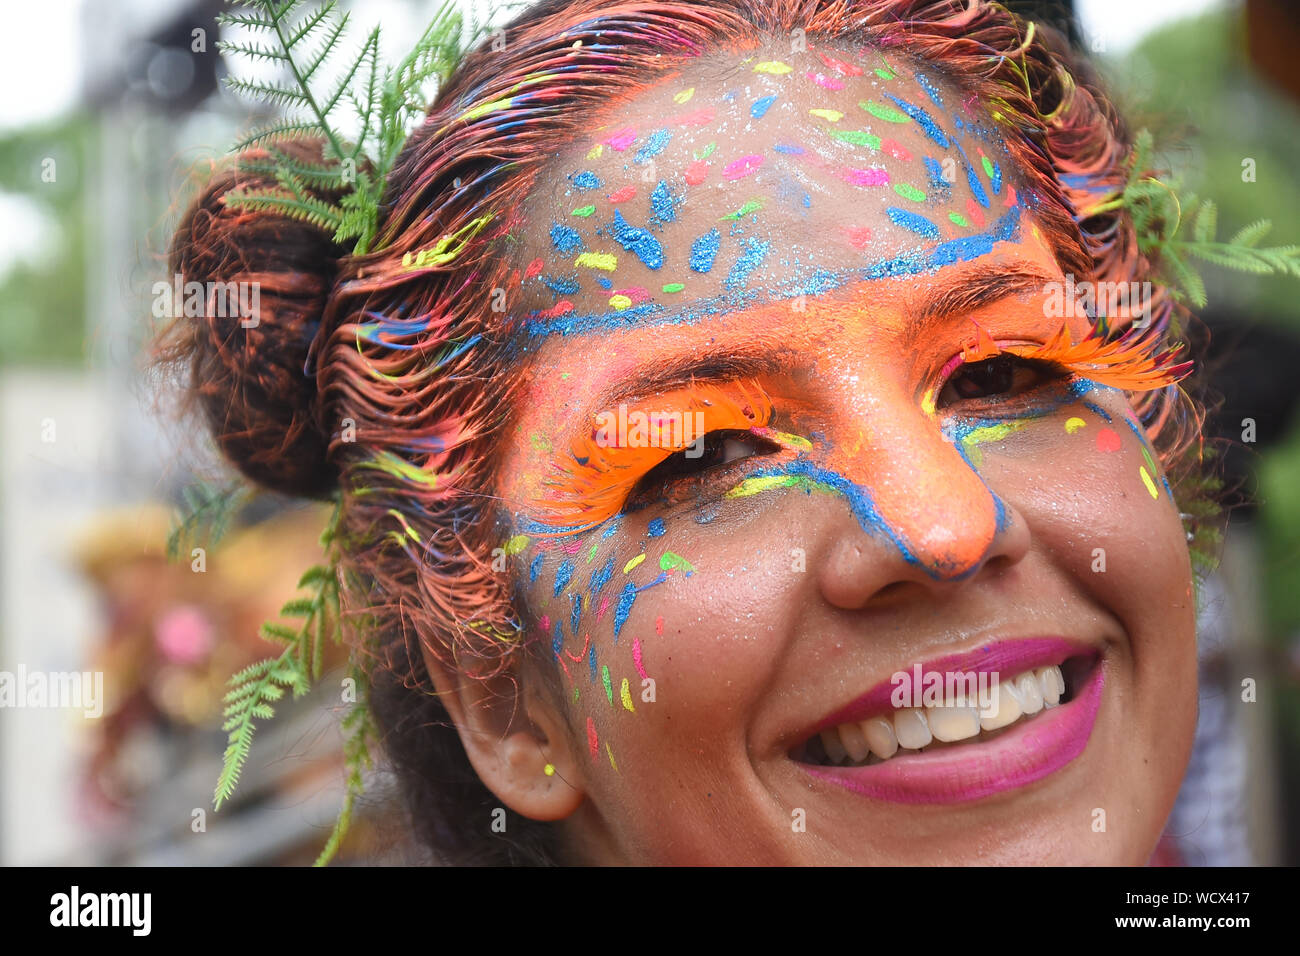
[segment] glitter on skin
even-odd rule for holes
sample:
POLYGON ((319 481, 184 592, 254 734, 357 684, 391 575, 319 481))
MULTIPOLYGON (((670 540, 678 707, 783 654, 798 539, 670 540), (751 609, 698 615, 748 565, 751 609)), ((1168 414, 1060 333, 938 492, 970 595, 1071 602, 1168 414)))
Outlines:
POLYGON ((582 236, 575 230, 570 227, 557 223, 550 229, 550 237, 555 248, 563 254, 569 255, 582 248, 583 242, 582 236))
POLYGON ((672 131, 665 129, 660 129, 651 135, 645 145, 640 148, 634 156, 634 163, 643 164, 661 153, 668 144, 672 137, 672 131))
POLYGON ((720 232, 716 228, 699 237, 692 243, 689 264, 691 270, 698 273, 708 273, 712 268, 720 246, 721 238, 720 232))
POLYGON ((906 114, 925 131, 928 136, 939 146, 947 148, 951 145, 951 141, 924 109, 910 104, 891 93, 885 94, 906 114))
POLYGON ((557 570, 556 576, 554 584, 553 596, 557 597, 568 585, 573 575, 574 567, 572 560, 564 560, 557 570))
MULTIPOLYGON (((664 253, 662 245, 654 235, 646 230, 629 224, 623 216, 620 210, 615 210, 613 225, 609 227, 611 235, 624 249, 633 253, 650 269, 659 269, 664 263, 664 253)), ((609 268, 614 269, 613 264, 609 268)))
POLYGON ((889 207, 886 212, 890 219, 897 225, 901 226, 926 238, 936 240, 941 238, 941 234, 937 226, 928 219, 915 213, 895 207, 889 207))
POLYGON ((725 281, 725 287, 729 290, 746 283, 749 276, 758 266, 766 255, 770 247, 770 243, 766 240, 761 240, 755 237, 747 237, 744 242, 742 252, 733 265, 725 281))
POLYGON ((678 201, 671 193, 665 181, 661 179, 652 192, 650 199, 655 217, 662 222, 673 222, 676 218, 676 209, 678 201))

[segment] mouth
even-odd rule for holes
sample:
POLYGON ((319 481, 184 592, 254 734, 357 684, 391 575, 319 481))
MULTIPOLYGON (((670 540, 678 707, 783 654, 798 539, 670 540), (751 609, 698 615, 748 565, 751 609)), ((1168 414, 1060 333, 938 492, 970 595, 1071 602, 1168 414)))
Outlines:
POLYGON ((873 798, 908 803, 943 803, 973 800, 1032 783, 1066 766, 1085 749, 1095 723, 1104 682, 1104 666, 1098 650, 1054 638, 992 644, 972 654, 956 655, 902 672, 819 724, 789 751, 789 757, 808 774, 873 798))

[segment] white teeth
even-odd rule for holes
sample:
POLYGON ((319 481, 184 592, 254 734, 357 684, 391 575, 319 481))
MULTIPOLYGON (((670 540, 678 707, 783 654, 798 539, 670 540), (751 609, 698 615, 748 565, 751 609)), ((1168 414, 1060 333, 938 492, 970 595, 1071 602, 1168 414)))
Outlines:
POLYGON ((947 706, 927 707, 925 711, 930 731, 934 738, 943 742, 953 742, 976 736, 980 731, 980 722, 977 710, 973 705, 956 704, 947 706))
POLYGON ((993 702, 992 715, 981 715, 980 722, 981 729, 985 731, 993 731, 1009 725, 1022 716, 1022 712, 1018 701, 1012 692, 1010 684, 1006 682, 999 682, 993 702))
POLYGON ((988 709, 981 711, 978 701, 954 698, 938 706, 899 709, 894 712, 820 731, 820 738, 829 763, 859 765, 869 761, 883 761, 894 757, 900 749, 912 751, 921 750, 935 741, 949 743, 976 738, 983 732, 999 731, 1022 718, 1059 705, 1066 688, 1060 665, 1052 665, 1023 672, 1012 679, 997 681, 988 709))
POLYGON ((1064 690, 1064 682, 1059 666, 1050 666, 1036 670, 1035 675, 1039 683, 1045 706, 1053 706, 1057 705, 1064 690))
POLYGON ((895 754, 899 747, 892 720, 884 717, 875 717, 862 722, 860 726, 864 737, 869 745, 872 752, 879 758, 887 759, 895 754))
POLYGON ((846 723, 837 728, 843 745, 851 759, 855 762, 860 762, 866 759, 870 752, 870 748, 858 724, 852 723, 846 723))
POLYGON ((1018 692, 1020 706, 1025 715, 1035 714, 1043 708, 1043 696, 1040 684, 1033 672, 1026 672, 1015 679, 1015 687, 1018 692))
POLYGON ((933 739, 924 710, 917 708, 907 708, 896 711, 893 716, 895 732, 899 747, 906 749, 918 750, 930 744, 933 739))
POLYGON ((847 755, 847 751, 842 743, 838 728, 829 728, 822 731, 820 735, 823 744, 828 755, 833 762, 837 764, 843 762, 847 755))

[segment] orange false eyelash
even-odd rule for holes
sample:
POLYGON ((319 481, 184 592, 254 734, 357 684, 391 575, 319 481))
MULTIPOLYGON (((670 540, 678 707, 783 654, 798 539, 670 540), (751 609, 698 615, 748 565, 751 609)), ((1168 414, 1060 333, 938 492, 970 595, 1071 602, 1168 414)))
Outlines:
POLYGON ((976 341, 962 350, 961 362, 977 362, 1006 352, 1025 359, 1052 362, 1092 381, 1126 391, 1150 391, 1176 383, 1192 372, 1195 363, 1174 361, 1182 345, 1160 351, 1160 330, 1154 326, 1141 330, 1132 330, 1109 342, 1099 334, 1095 324, 1080 342, 1074 343, 1065 322, 1048 342, 1036 345, 998 345, 984 329, 976 323, 976 341))
POLYGON ((655 466, 709 432, 722 429, 746 429, 767 426, 775 414, 772 400, 755 380, 749 383, 697 383, 628 409, 620 419, 619 408, 598 415, 589 434, 576 441, 566 457, 555 464, 557 472, 547 483, 549 489, 546 498, 536 503, 536 521, 556 529, 549 534, 559 536, 585 531, 620 513, 635 483, 655 466), (634 429, 642 422, 641 439, 622 433, 625 426, 634 429), (656 411, 646 412, 644 405, 653 405, 656 411))

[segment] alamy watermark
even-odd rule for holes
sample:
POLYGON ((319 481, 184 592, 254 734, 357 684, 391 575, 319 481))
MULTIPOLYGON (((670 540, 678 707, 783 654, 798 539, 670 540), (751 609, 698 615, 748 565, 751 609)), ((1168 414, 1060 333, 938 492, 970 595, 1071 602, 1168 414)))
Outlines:
POLYGON ((1044 316, 1057 318, 1085 317, 1091 320, 1099 317, 1112 318, 1132 318, 1132 328, 1146 328, 1151 322, 1152 285, 1149 281, 1137 282, 1106 282, 1076 281, 1072 274, 1066 274, 1064 282, 1050 282, 1045 284, 1044 316))
POLYGON ((29 671, 21 663, 15 672, 0 670, 0 709, 17 708, 82 709, 85 717, 94 719, 103 715, 103 672, 61 672, 29 671))
POLYGON ((893 686, 890 701, 894 709, 954 706, 975 706, 981 717, 994 717, 998 712, 999 688, 999 676, 997 672, 951 671, 946 672, 930 671, 923 673, 919 663, 912 672, 898 671, 890 679, 893 686))
POLYGON ((260 323, 260 282, 185 282, 182 274, 176 273, 171 283, 161 280, 154 283, 151 290, 153 295, 152 314, 157 318, 201 317, 212 318, 240 318, 243 328, 254 328, 260 323))
POLYGON ((705 424, 703 411, 685 412, 679 410, 660 412, 629 411, 626 404, 620 404, 615 411, 600 412, 596 417, 596 443, 602 447, 639 448, 651 447, 656 448, 684 449, 685 458, 700 458, 704 453, 705 424))

